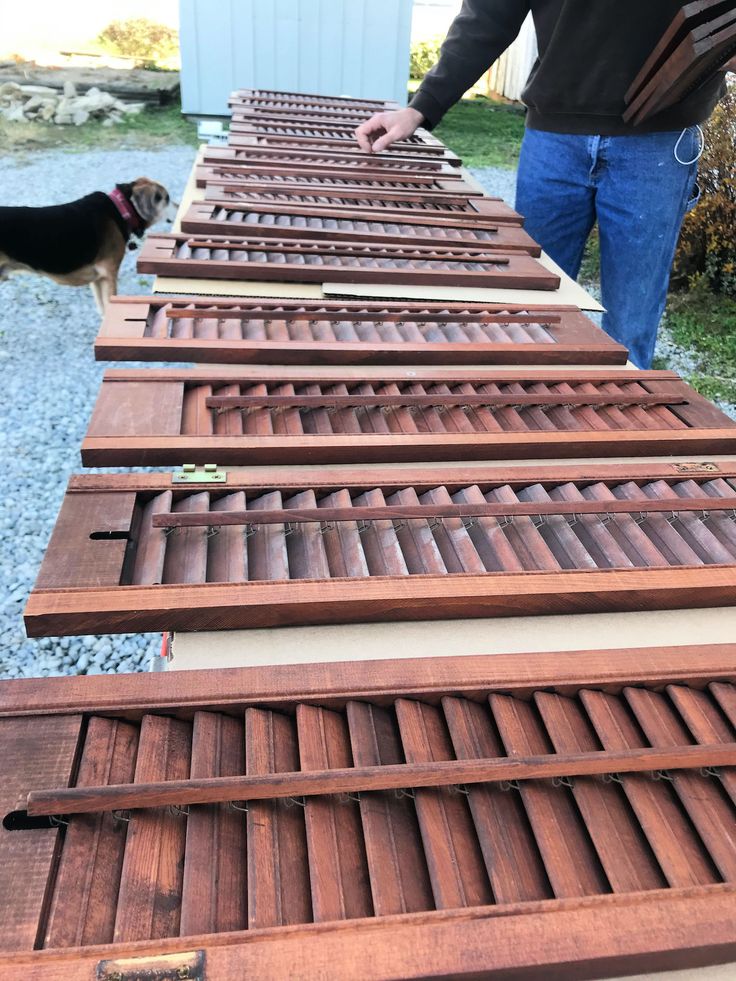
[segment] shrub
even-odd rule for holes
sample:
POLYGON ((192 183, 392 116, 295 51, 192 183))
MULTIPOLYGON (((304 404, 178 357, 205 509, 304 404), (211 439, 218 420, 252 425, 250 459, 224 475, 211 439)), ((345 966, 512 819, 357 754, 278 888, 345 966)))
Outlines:
POLYGON ((432 39, 415 42, 411 45, 410 58, 410 77, 413 79, 423 79, 427 73, 437 62, 439 58, 439 53, 443 38, 434 38, 432 39))
POLYGON ((178 53, 179 41, 177 31, 166 25, 154 22, 144 17, 125 20, 113 21, 104 28, 97 38, 100 45, 111 54, 133 58, 142 63, 154 63, 167 60, 178 53))
POLYGON ((708 286, 712 291, 736 297, 736 86, 732 85, 705 128, 706 146, 701 162, 699 181, 702 196, 698 205, 685 219, 675 260, 673 275, 673 285, 681 287, 692 286, 699 282, 708 286))

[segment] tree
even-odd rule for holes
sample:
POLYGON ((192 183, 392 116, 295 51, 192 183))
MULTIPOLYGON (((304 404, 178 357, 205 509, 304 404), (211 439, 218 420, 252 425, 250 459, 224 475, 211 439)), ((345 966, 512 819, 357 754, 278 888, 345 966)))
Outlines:
POLYGON ((102 30, 97 40, 108 52, 146 62, 154 62, 164 60, 177 53, 179 44, 177 31, 166 25, 154 22, 146 18, 137 18, 133 19, 113 21, 102 30))

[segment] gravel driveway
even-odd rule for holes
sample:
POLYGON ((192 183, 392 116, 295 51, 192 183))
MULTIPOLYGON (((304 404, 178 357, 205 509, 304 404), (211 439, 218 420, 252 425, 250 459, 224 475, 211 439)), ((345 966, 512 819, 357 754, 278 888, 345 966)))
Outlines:
MULTIPOLYGON (((42 277, 18 276, 0 284, 0 364, 5 391, 0 445, 7 480, 0 504, 0 678, 142 670, 160 646, 160 635, 147 635, 27 640, 21 614, 53 528, 69 475, 80 470, 79 448, 106 365, 95 363, 92 346, 100 323, 90 289, 62 287, 42 277)), ((37 151, 25 157, 0 159, 0 205, 40 205, 60 203, 145 175, 165 183, 175 201, 180 199, 196 152, 185 145, 159 150, 132 149, 75 153, 37 151)), ((149 293, 152 278, 135 273, 136 252, 128 252, 124 260, 119 285, 120 293, 149 293)))

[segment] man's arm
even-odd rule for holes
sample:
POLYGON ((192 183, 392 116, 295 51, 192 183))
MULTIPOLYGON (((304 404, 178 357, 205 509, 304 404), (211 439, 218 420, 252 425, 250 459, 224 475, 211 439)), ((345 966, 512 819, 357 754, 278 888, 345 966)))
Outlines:
POLYGON ((406 109, 376 114, 356 129, 355 135, 362 150, 376 152, 387 148, 394 142, 412 135, 422 122, 430 128, 436 125, 445 113, 474 84, 516 37, 531 6, 530 0, 463 0, 462 9, 453 22, 441 49, 439 61, 427 75, 406 109))
POLYGON ((461 11, 455 19, 441 48, 439 61, 427 74, 409 105, 420 112, 430 127, 437 125, 441 118, 488 69, 516 38, 531 7, 529 0, 464 0, 461 11))

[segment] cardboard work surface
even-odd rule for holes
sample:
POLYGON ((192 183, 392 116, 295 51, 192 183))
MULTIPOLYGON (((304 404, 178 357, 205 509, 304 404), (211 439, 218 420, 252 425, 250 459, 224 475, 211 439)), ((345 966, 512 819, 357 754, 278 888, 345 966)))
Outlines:
POLYGON ((343 624, 313 627, 292 627, 175 634, 172 641, 172 656, 167 666, 173 670, 183 670, 277 664, 303 664, 350 660, 376 660, 449 655, 490 654, 566 651, 573 647, 642 647, 732 642, 736 634, 736 608, 723 608, 607 614, 496 618, 492 619, 343 624))

